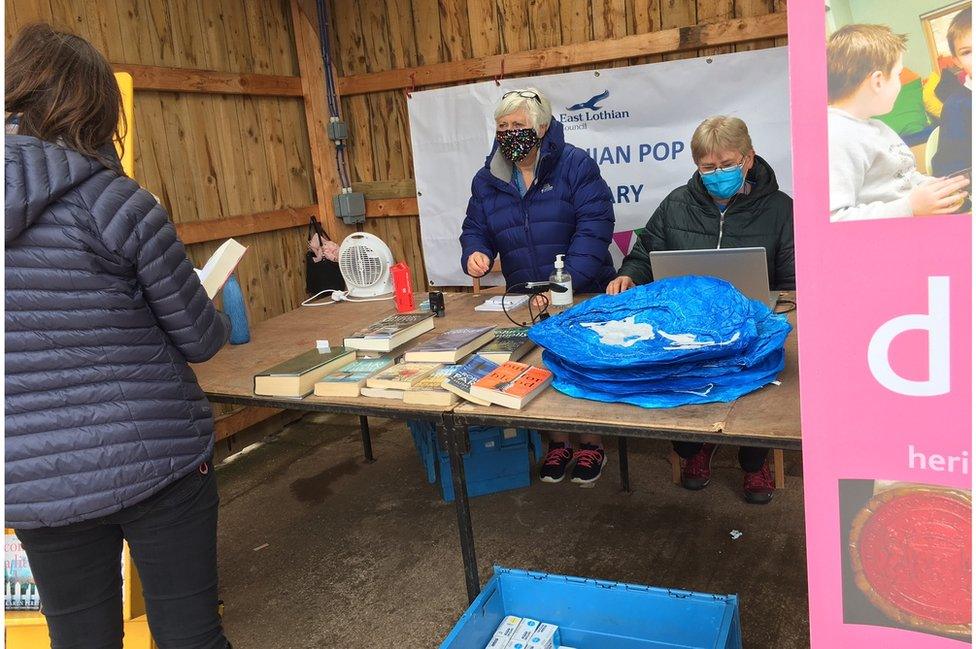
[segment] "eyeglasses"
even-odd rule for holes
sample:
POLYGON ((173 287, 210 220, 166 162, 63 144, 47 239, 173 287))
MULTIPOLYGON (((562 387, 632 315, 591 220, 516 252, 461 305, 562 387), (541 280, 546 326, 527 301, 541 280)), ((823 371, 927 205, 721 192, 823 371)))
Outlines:
POLYGON ((714 169, 707 170, 703 170, 699 168, 700 175, 704 176, 713 174, 717 173, 721 171, 730 171, 740 167, 744 164, 744 158, 738 163, 724 167, 718 167, 714 169))
POLYGON ((540 96, 536 93, 532 91, 510 91, 503 94, 502 99, 514 94, 520 97, 528 99, 535 99, 540 105, 542 104, 540 96))

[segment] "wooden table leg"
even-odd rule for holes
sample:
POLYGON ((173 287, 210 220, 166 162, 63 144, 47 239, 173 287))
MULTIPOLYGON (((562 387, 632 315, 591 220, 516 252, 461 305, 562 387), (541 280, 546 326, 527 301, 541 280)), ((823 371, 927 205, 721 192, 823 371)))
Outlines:
POLYGON ((772 453, 773 457, 774 483, 776 489, 781 489, 785 488, 785 478, 784 455, 784 451, 781 449, 773 449, 772 453))
POLYGON ((672 471, 672 482, 677 485, 681 484, 681 459, 677 452, 672 449, 670 452, 670 460, 672 471))

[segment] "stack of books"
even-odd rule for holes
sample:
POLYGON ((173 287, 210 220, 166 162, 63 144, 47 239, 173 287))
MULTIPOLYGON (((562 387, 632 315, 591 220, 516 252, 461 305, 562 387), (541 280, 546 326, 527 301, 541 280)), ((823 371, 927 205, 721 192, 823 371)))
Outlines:
POLYGON ((407 344, 434 328, 433 313, 392 315, 361 329, 345 339, 342 347, 325 351, 310 350, 254 376, 254 393, 258 395, 300 399, 312 393, 320 397, 369 397, 404 400, 404 404, 450 406, 460 398, 484 406, 495 404, 520 409, 550 384, 553 376, 546 370, 516 362, 533 348, 525 327, 499 328, 491 326, 458 328, 447 331, 406 350, 407 344))

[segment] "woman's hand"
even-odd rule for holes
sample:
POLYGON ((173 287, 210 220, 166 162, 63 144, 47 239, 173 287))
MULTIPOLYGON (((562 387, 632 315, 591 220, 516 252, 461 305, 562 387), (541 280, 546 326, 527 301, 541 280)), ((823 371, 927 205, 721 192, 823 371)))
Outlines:
POLYGON ((635 282, 629 276, 621 275, 609 283, 605 292, 610 295, 616 295, 636 286, 635 282))
POLYGON ((480 252, 474 252, 468 257, 466 265, 468 274, 474 277, 480 277, 488 273, 491 266, 491 262, 485 254, 480 252))
POLYGON ((541 294, 533 296, 532 300, 532 304, 533 308, 540 310, 547 306, 550 302, 547 296, 541 294))

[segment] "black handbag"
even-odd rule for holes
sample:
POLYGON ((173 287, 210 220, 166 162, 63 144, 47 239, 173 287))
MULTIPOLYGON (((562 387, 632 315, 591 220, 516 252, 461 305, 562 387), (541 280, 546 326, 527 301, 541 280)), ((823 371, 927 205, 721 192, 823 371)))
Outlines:
MULTIPOLYGON (((306 251, 306 294, 313 295, 330 289, 346 291, 346 286, 337 262, 324 258, 316 262, 312 251, 306 251)), ((310 217, 309 221, 307 241, 311 240, 313 236, 319 237, 319 243, 330 240, 318 220, 314 217, 310 217)))

